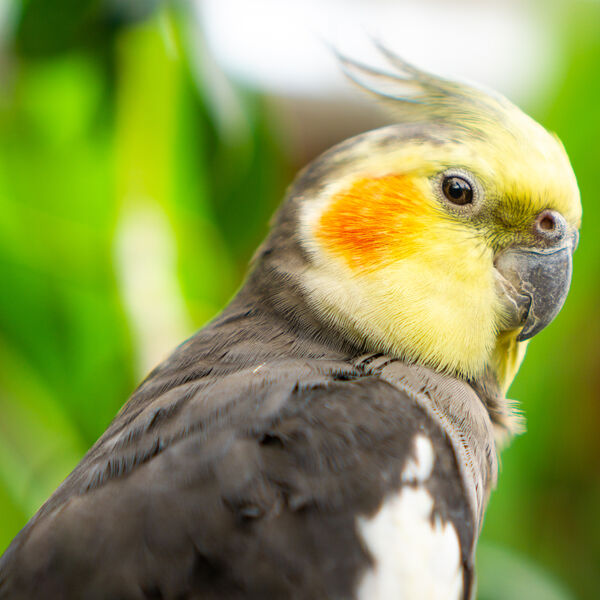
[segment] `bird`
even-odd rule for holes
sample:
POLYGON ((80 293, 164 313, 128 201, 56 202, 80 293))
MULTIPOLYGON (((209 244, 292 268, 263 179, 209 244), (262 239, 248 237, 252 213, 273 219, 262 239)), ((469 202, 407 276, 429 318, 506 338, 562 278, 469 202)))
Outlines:
POLYGON ((555 318, 567 297, 581 220, 581 200, 573 170, 561 141, 500 94, 423 71, 378 44, 388 66, 381 69, 338 55, 345 74, 391 109, 395 122, 341 142, 304 167, 291 185, 238 293, 217 317, 181 345, 143 381, 88 453, 12 542, 0 560, 0 599, 358 599, 469 599, 475 595, 474 557, 488 499, 498 479, 498 452, 522 427, 521 409, 506 395, 531 339, 555 318))

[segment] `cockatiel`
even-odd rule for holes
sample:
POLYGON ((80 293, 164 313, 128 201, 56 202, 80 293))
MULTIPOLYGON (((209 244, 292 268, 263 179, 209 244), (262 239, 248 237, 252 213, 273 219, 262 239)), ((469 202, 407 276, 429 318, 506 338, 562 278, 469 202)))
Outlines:
POLYGON ((474 594, 473 558, 487 500, 497 478, 497 443, 515 431, 519 421, 506 393, 523 357, 527 341, 557 316, 568 291, 581 214, 578 186, 560 141, 502 97, 424 73, 383 49, 392 67, 387 74, 341 58, 347 73, 395 106, 399 123, 354 137, 329 150, 304 169, 291 187, 239 293, 217 318, 180 346, 147 377, 86 456, 10 545, 0 562, 0 599, 369 599, 466 599, 474 594))

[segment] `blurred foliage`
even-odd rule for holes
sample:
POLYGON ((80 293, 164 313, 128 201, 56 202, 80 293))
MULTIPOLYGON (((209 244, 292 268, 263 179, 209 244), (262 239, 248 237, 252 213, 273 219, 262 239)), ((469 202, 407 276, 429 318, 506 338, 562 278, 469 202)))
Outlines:
MULTIPOLYGON (((177 293, 183 300, 187 335, 215 314, 238 286, 252 252, 266 232, 266 224, 292 175, 263 99, 248 90, 228 87, 236 119, 233 127, 222 114, 223 98, 215 99, 210 63, 196 60, 202 53, 178 9, 143 0, 25 0, 12 3, 12 26, 4 42, 0 70, 0 316, 0 547, 4 548, 99 435, 134 388, 142 348, 123 284, 123 238, 127 224, 153 214, 174 245, 173 274, 177 293)), ((492 496, 478 556, 481 600, 595 598, 600 582, 600 436, 596 433, 600 415, 599 321, 595 318, 600 254, 600 205, 594 201, 600 130, 600 78, 600 3, 574 3, 562 30, 569 65, 554 97, 545 98, 532 112, 563 139, 578 175, 584 200, 584 224, 571 297, 556 323, 531 344, 528 358, 510 394, 523 400, 530 430, 504 451, 500 486, 492 496)), ((132 263, 141 271, 155 268, 138 255, 132 263)), ((158 234, 148 243, 159 245, 158 234)))
POLYGON ((0 96, 0 277, 3 289, 0 299, 0 542, 2 549, 102 432, 134 388, 139 373, 132 324, 124 304, 117 265, 116 246, 121 220, 151 207, 164 220, 176 246, 176 273, 191 321, 197 327, 217 312, 237 286, 254 245, 265 233, 267 220, 279 199, 287 173, 270 130, 261 98, 239 90, 246 128, 235 138, 219 128, 182 48, 183 31, 177 11, 163 9, 152 14, 138 2, 31 1, 14 5, 14 33, 3 53, 0 96), (250 185, 260 194, 258 207, 247 200, 250 185))

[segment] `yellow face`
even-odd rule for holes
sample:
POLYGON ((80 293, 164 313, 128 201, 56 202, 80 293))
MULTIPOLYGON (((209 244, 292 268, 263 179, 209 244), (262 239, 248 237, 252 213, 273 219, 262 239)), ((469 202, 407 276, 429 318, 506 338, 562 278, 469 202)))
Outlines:
POLYGON ((532 224, 545 209, 559 212, 573 231, 579 227, 581 212, 578 189, 569 161, 559 141, 514 107, 506 126, 489 127, 483 140, 467 134, 446 140, 400 139, 395 146, 379 143, 387 130, 380 130, 360 139, 352 149, 352 158, 314 198, 302 202, 300 220, 300 239, 311 260, 302 282, 315 310, 350 336, 375 349, 467 378, 475 377, 491 364, 504 389, 509 385, 523 355, 525 343, 516 343, 517 331, 507 331, 505 315, 506 300, 493 262, 499 251, 514 245, 535 246, 532 224), (468 204, 456 204, 445 192, 445 184, 453 176, 468 184, 472 195, 468 204))

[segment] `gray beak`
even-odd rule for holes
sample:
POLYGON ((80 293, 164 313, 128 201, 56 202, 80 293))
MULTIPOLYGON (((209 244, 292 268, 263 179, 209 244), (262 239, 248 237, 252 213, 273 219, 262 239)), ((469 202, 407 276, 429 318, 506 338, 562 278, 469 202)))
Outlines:
POLYGON ((531 338, 548 325, 557 315, 565 302, 570 286, 572 274, 572 254, 577 240, 573 237, 559 248, 536 249, 517 247, 509 248, 499 253, 495 261, 496 268, 510 285, 505 288, 514 306, 517 323, 523 327, 516 341, 523 341, 531 338))

